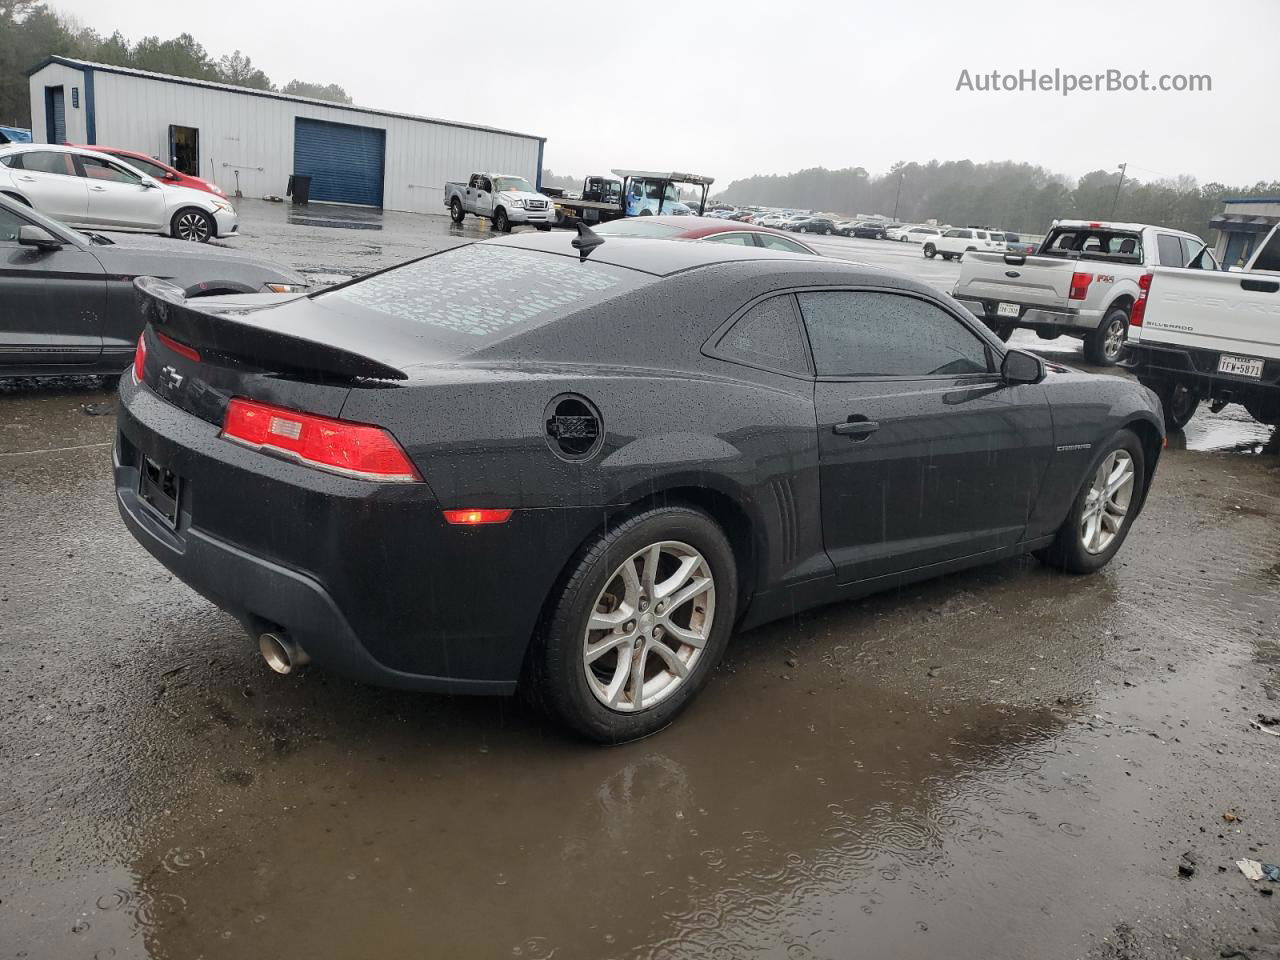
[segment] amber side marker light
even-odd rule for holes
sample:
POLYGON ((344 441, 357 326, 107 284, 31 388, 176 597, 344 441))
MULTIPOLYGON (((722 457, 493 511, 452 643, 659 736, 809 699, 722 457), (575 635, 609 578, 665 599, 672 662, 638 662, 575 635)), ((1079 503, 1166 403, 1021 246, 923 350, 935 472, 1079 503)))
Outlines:
POLYGON ((466 526, 505 523, 513 513, 513 509, 472 509, 456 509, 443 511, 444 517, 449 524, 466 526))

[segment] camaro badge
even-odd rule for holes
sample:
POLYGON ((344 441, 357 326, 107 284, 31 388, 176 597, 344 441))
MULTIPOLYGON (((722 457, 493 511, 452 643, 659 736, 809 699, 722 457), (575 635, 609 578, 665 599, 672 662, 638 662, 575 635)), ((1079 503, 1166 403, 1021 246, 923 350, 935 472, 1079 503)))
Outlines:
POLYGON ((1072 444, 1060 445, 1055 448, 1059 452, 1064 452, 1080 450, 1086 450, 1091 449, 1092 445, 1091 443, 1080 443, 1078 444, 1072 444))

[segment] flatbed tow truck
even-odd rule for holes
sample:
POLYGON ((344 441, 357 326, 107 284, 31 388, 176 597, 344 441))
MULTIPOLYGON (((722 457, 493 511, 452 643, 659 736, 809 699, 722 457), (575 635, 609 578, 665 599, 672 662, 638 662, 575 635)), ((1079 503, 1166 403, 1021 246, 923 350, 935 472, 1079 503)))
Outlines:
POLYGON ((641 171, 614 169, 613 178, 597 175, 587 177, 580 192, 576 194, 544 187, 542 192, 552 197, 562 226, 578 222, 601 223, 624 217, 655 215, 666 213, 704 215, 709 187, 714 183, 714 178, 690 173, 641 171), (701 197, 696 208, 680 200, 680 184, 701 188, 701 197))

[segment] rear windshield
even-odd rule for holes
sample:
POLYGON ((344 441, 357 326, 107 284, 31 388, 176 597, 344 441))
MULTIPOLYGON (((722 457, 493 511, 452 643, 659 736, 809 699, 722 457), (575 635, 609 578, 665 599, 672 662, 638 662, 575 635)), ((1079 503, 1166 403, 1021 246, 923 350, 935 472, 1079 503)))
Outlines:
POLYGON ((1095 228, 1064 227, 1055 229, 1050 232, 1041 246, 1039 255, 1060 257, 1072 259, 1109 260, 1130 263, 1143 263, 1142 239, 1139 233, 1095 228))
POLYGON ((457 354, 469 352, 634 289, 654 279, 642 273, 573 258, 478 242, 448 250, 319 294, 312 299, 327 306, 347 310, 368 311, 416 326, 415 335, 432 343, 458 348, 457 354))
POLYGON ((618 236, 660 238, 668 238, 684 232, 685 228, 662 223, 651 222, 649 218, 635 218, 608 222, 592 228, 595 233, 602 236, 618 236))

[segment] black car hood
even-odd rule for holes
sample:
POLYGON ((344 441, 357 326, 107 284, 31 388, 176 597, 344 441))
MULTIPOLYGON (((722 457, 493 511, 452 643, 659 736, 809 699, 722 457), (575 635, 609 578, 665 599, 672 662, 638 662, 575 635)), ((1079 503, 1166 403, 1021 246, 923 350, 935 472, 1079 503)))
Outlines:
POLYGON ((238 253, 210 247, 206 244, 186 244, 167 238, 130 238, 117 238, 110 244, 90 246, 90 251, 108 273, 125 277, 152 276, 160 277, 187 289, 197 284, 229 284, 258 291, 268 282, 296 285, 307 285, 307 279, 295 271, 274 262, 246 257, 238 253))

